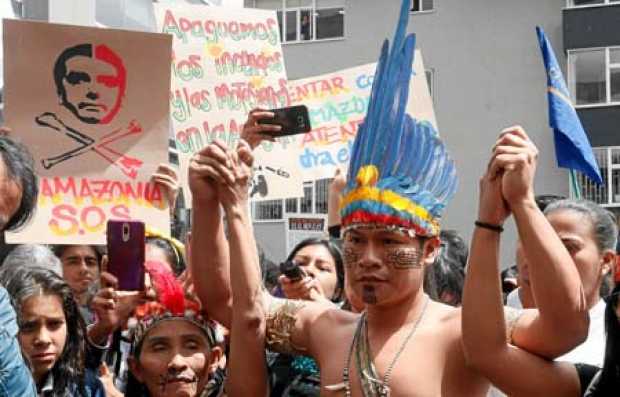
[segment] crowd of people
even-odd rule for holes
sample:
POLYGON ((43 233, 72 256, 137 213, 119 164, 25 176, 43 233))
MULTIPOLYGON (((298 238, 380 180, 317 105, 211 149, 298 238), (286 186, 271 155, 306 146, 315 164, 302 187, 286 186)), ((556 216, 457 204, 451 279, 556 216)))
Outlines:
MULTIPOLYGON (((405 0, 393 45, 383 47, 367 115, 356 136, 348 172, 337 171, 329 188, 328 229, 323 238, 309 238, 296 245, 278 267, 266 260, 256 245, 249 208, 249 192, 255 148, 279 127, 258 122, 275 114, 259 108, 249 113, 238 146, 232 149, 216 138, 191 158, 187 179, 192 194, 191 231, 182 242, 146 225, 143 291, 121 291, 105 248, 91 245, 5 245, 0 273, 0 396, 87 397, 357 396, 370 397, 407 396, 616 396, 620 391, 620 256, 618 252, 618 222, 613 213, 592 202, 549 195, 536 195, 533 188, 539 151, 522 127, 514 126, 502 131, 490 149, 488 165, 480 180, 479 207, 469 244, 457 230, 441 230, 440 220, 456 189, 456 167, 432 126, 411 118, 406 112, 414 42, 405 32, 409 3, 405 0), (519 232, 514 265, 502 270, 499 253, 504 222, 512 216, 519 232)), ((0 136, 0 232, 16 230, 28 223, 37 205, 38 182, 31 154, 8 133, 0 136)), ((162 164, 153 177, 171 206, 175 206, 180 179, 170 165, 162 164)))

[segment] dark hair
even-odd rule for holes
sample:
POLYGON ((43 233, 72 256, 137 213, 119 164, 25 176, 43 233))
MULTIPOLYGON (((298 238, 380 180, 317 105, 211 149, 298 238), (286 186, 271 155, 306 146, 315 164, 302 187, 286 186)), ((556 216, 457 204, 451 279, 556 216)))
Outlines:
POLYGON ((21 190, 21 198, 20 205, 4 227, 6 231, 16 230, 25 224, 31 217, 34 211, 36 205, 38 193, 38 180, 34 170, 34 164, 33 159, 27 148, 21 144, 14 141, 10 138, 5 136, 0 136, 0 153, 6 169, 6 176, 9 180, 18 184, 21 190))
POLYGON ((501 272, 501 279, 504 280, 508 278, 516 278, 518 275, 518 269, 516 265, 511 266, 505 269, 501 272))
POLYGON ((335 244, 328 240, 323 238, 307 238, 298 243, 289 254, 286 260, 288 261, 292 260, 299 251, 308 246, 321 245, 326 248, 334 260, 336 269, 337 281, 336 290, 335 288, 334 295, 330 298, 334 302, 341 302, 344 296, 344 268, 342 255, 340 249, 335 244))
MULTIPOLYGON (((74 244, 72 245, 55 245, 51 248, 53 253, 60 259, 68 248, 82 246, 78 244, 74 244)), ((95 254, 98 264, 100 270, 103 255, 104 253, 102 247, 95 245, 83 245, 90 248, 95 254)))
POLYGON ((542 195, 538 195, 535 197, 535 201, 539 209, 544 212, 546 208, 546 207, 555 202, 558 201, 566 199, 566 197, 559 195, 548 194, 544 194, 542 195))
POLYGON ((462 237, 454 230, 442 230, 440 234, 441 246, 440 252, 432 266, 426 269, 424 280, 424 291, 434 300, 440 301, 442 294, 446 292, 451 294, 454 298, 450 304, 455 305, 459 305, 462 300, 462 293, 465 277, 465 268, 468 256, 468 248, 462 237))
POLYGON ((167 261, 171 264, 172 270, 175 276, 181 275, 186 268, 186 264, 183 255, 171 242, 166 239, 159 237, 146 237, 145 244, 153 246, 163 250, 165 254, 167 261))
POLYGON ((82 56, 92 58, 93 55, 92 44, 81 44, 67 48, 60 54, 56 60, 53 71, 54 79, 58 95, 60 96, 63 102, 66 102, 66 93, 62 81, 67 73, 66 62, 70 59, 77 56, 82 56))
POLYGON ((568 199, 564 200, 559 200, 552 203, 547 206, 544 212, 547 215, 555 211, 566 210, 571 210, 576 212, 588 216, 592 224, 594 231, 594 238, 597 244, 598 249, 602 252, 609 249, 615 252, 618 238, 618 229, 615 216, 614 214, 595 203, 587 200, 579 200, 568 199))
POLYGON ((57 296, 61 299, 67 327, 67 338, 63 351, 51 371, 54 381, 53 391, 55 395, 63 395, 66 391, 76 387, 80 394, 86 396, 86 392, 84 387, 85 343, 86 330, 84 321, 80 315, 78 307, 71 289, 65 281, 51 270, 33 267, 22 267, 3 273, 0 281, 7 290, 10 296, 17 315, 19 325, 22 326, 22 306, 28 298, 41 294, 57 296))
POLYGON ((620 323, 616 312, 618 297, 620 294, 620 285, 616 285, 611 294, 608 298, 605 313, 606 343, 605 355, 603 367, 599 384, 592 396, 608 396, 615 395, 620 388, 620 323))

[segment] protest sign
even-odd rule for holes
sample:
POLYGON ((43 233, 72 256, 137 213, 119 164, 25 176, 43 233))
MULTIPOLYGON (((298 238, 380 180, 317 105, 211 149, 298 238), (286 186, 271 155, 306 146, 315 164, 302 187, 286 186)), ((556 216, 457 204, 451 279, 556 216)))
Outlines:
POLYGON ((172 39, 165 35, 12 20, 4 20, 4 54, 11 54, 5 58, 5 110, 6 122, 15 138, 27 145, 33 155, 40 180, 39 199, 35 218, 23 231, 7 234, 7 241, 14 243, 104 244, 107 219, 140 220, 168 234, 170 225, 168 205, 160 187, 149 182, 159 163, 167 163, 168 159, 170 56, 172 39))
MULTIPOLYGON (((305 104, 309 109, 310 119, 313 130, 307 134, 293 137, 290 153, 296 153, 298 166, 302 171, 302 177, 304 181, 333 177, 336 168, 347 170, 351 149, 359 126, 363 121, 367 110, 376 63, 372 63, 324 75, 289 82, 289 95, 293 104, 305 104)), ((429 91, 421 52, 417 50, 415 56, 413 77, 411 81, 408 111, 415 119, 428 121, 437 129, 433 106, 429 91)))
MULTIPOLYGON (((190 196, 187 187, 186 172, 190 157, 215 138, 223 140, 231 149, 236 146, 244 123, 250 110, 256 107, 272 109, 289 105, 285 67, 280 44, 278 24, 275 11, 189 5, 162 4, 154 4, 158 30, 173 36, 172 77, 172 86, 170 94, 171 116, 176 144, 180 157, 182 181, 186 198, 190 196)), ((256 162, 251 199, 271 199, 303 196, 303 187, 295 156, 289 155, 287 146, 291 139, 283 138, 275 143, 265 142, 255 152, 256 162)))

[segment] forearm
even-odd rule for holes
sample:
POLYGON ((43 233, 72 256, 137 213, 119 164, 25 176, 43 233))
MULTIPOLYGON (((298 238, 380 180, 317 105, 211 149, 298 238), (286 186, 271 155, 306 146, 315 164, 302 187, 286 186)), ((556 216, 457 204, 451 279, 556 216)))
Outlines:
POLYGON ((340 193, 333 191, 330 189, 328 197, 328 226, 340 225, 341 221, 340 212, 340 193))
POLYGON ((587 334, 588 322, 588 310, 580 277, 576 267, 566 248, 544 215, 532 200, 512 208, 525 255, 529 264, 530 281, 533 295, 539 314, 539 321, 548 338, 563 344, 561 336, 566 336, 569 343, 587 334))
POLYGON ((476 228, 473 235, 463 294, 462 319, 463 344, 466 358, 469 364, 480 370, 496 367, 496 357, 507 349, 506 332, 503 309, 499 271, 498 267, 499 259, 499 247, 500 233, 482 228, 476 228))
POLYGON ((267 379, 265 349, 265 311, 263 305, 263 291, 257 253, 250 218, 247 212, 247 205, 242 204, 225 210, 229 228, 231 265, 231 282, 234 305, 232 312, 231 346, 229 368, 229 386, 227 390, 230 396, 267 395, 267 379))
POLYGON ((231 319, 232 298, 230 289, 229 248, 224 231, 222 218, 219 203, 214 201, 204 203, 194 202, 192 212, 192 241, 195 246, 191 250, 190 266, 196 292, 209 316, 226 327, 230 327, 231 319))

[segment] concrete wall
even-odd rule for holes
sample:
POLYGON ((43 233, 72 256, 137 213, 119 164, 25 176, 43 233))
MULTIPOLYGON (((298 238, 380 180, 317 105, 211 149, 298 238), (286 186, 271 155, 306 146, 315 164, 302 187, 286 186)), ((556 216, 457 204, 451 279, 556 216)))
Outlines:
MULTIPOLYGON (((519 123, 528 131, 540 150, 539 168, 536 183, 537 193, 568 194, 567 173, 555 168, 555 157, 551 131, 548 127, 546 93, 546 78, 535 33, 535 25, 542 25, 557 50, 558 60, 564 68, 566 62, 562 47, 562 12, 565 0, 497 0, 443 0, 435 2, 436 11, 411 15, 409 30, 417 33, 418 47, 422 49, 426 67, 435 69, 435 108, 440 132, 450 148, 459 170, 461 186, 446 214, 444 227, 458 229, 469 240, 477 212, 478 180, 486 166, 491 148, 499 132, 504 128, 519 123)), ((333 71, 377 60, 382 39, 393 36, 400 0, 348 0, 346 4, 345 39, 319 43, 283 45, 288 76, 294 79, 333 71)), ((513 262, 515 233, 510 225, 503 236, 502 262, 505 266, 513 262)))

